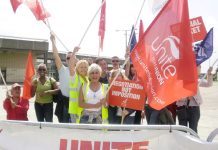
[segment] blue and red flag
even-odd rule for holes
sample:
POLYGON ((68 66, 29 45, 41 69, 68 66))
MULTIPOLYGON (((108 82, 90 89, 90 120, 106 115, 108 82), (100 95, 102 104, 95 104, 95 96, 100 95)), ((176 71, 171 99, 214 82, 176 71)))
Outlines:
POLYGON ((135 30, 134 26, 132 26, 131 32, 129 40, 130 44, 129 43, 130 47, 130 52, 131 52, 137 43, 137 41, 136 37, 135 30))
POLYGON ((209 32, 207 34, 203 41, 195 45, 194 48, 196 59, 196 64, 199 65, 205 61, 210 58, 213 52, 213 28, 211 28, 209 32))

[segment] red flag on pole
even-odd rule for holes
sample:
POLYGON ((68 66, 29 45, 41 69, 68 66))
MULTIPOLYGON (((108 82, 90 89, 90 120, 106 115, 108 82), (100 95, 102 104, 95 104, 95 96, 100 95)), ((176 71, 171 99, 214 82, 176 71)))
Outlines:
POLYGON ((100 38, 99 45, 100 49, 103 50, 103 43, 105 32, 105 22, 106 16, 105 18, 106 12, 106 0, 102 0, 102 4, 103 2, 101 9, 101 13, 99 26, 99 30, 98 34, 100 38))
POLYGON ((151 24, 146 31, 143 36, 143 40, 139 41, 134 50, 132 51, 131 56, 132 61, 137 72, 137 75, 141 77, 147 85, 148 98, 150 102, 150 106, 158 110, 159 110, 172 103, 182 98, 189 96, 195 95, 197 90, 197 74, 194 53, 192 50, 192 42, 188 10, 188 4, 187 0, 169 0, 168 2, 161 11, 151 24), (172 30, 172 27, 177 25, 177 29, 172 30))
POLYGON ((139 40, 142 39, 144 33, 144 29, 143 22, 144 21, 140 20, 139 33, 139 40))
POLYGON ((20 5, 25 1, 23 0, 10 0, 14 13, 15 13, 17 9, 19 6, 20 5))
POLYGON ((28 55, 26 67, 25 77, 24 81, 23 94, 23 98, 26 99, 30 99, 31 97, 31 82, 33 75, 34 77, 35 72, 33 62, 31 50, 28 55))
POLYGON ((42 20, 43 22, 46 18, 50 17, 50 14, 44 9, 42 5, 39 1, 40 0, 10 0, 11 2, 12 7, 14 12, 16 12, 16 11, 19 6, 19 5, 23 3, 27 5, 34 15, 37 20, 42 20))
POLYGON ((44 9, 42 5, 39 1, 40 0, 26 0, 25 4, 26 2, 26 4, 30 9, 34 15, 37 20, 42 20, 43 22, 46 18, 50 17, 50 14, 44 9))

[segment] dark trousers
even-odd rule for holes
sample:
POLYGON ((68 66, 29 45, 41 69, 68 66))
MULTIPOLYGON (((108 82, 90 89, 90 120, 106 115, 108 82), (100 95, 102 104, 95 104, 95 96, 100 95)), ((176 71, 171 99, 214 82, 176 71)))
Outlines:
POLYGON ((115 105, 114 107, 110 106, 108 108, 108 118, 109 124, 120 124, 121 122, 121 118, 117 116, 117 108, 115 105))
POLYGON ((40 122, 45 122, 43 121, 49 122, 53 122, 53 102, 51 103, 42 104, 35 102, 35 109, 37 120, 40 122))
POLYGON ((178 107, 177 109, 177 113, 178 117, 179 125, 188 126, 197 133, 198 121, 199 123, 200 115, 200 107, 198 106, 189 107, 181 106, 183 107, 178 107))
POLYGON ((55 114, 57 117, 59 122, 62 123, 69 123, 70 121, 70 116, 68 112, 69 102, 69 97, 67 97, 63 96, 60 92, 58 96, 59 100, 55 103, 57 103, 56 105, 55 114))
POLYGON ((141 115, 142 111, 137 110, 135 114, 134 123, 135 124, 141 124, 141 115))

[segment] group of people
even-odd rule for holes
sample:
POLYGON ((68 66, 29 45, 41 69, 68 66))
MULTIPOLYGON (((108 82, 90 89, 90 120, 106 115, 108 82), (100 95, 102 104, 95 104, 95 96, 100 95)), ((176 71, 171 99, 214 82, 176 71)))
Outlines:
MULTIPOLYGON (((176 114, 178 117, 178 121, 180 125, 188 126, 192 129, 197 132, 197 128, 200 115, 200 105, 202 101, 199 90, 195 96, 189 97, 179 100, 170 106, 159 111, 150 108, 145 98, 145 110, 141 111, 114 106, 109 105, 109 98, 107 93, 108 87, 117 75, 117 79, 128 80, 133 80, 137 82, 140 80, 137 75, 133 65, 129 61, 126 65, 124 70, 120 68, 120 59, 116 56, 112 57, 113 70, 108 71, 107 61, 102 58, 98 58, 92 62, 84 59, 80 60, 77 59, 75 54, 79 51, 79 47, 74 48, 73 52, 68 52, 66 56, 66 67, 62 62, 59 56, 54 34, 51 32, 51 38, 53 55, 59 76, 59 83, 54 78, 47 76, 47 69, 45 64, 40 64, 37 69, 37 76, 32 81, 32 86, 31 91, 32 97, 35 96, 35 104, 34 102, 36 117, 39 122, 53 122, 53 102, 57 102, 55 113, 58 117, 58 121, 64 123, 94 123, 101 124, 99 123, 120 124, 141 124, 141 120, 146 116, 147 122, 149 124, 175 124, 176 120, 176 114)), ((16 83, 12 85, 11 92, 7 92, 7 97, 4 102, 4 108, 7 112, 7 119, 12 120, 28 120, 27 116, 27 112, 29 108, 29 102, 21 97, 20 98, 21 90, 21 86, 16 83)), ((207 73, 207 80, 199 80, 199 86, 207 87, 212 86, 212 68, 210 67, 207 73)), ((128 49, 125 57, 128 58, 128 49)))

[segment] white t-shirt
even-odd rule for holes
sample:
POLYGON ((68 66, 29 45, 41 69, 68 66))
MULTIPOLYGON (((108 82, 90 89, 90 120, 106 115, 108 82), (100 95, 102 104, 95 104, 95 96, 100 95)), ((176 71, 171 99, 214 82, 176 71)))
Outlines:
MULTIPOLYGON (((86 95, 87 100, 86 103, 91 104, 95 104, 99 102, 100 102, 101 99, 104 98, 103 91, 102 90, 102 86, 100 86, 99 90, 95 92, 94 92, 89 88, 88 88, 86 95)), ((97 108, 86 109, 86 110, 91 111, 100 111, 101 109, 101 107, 97 108)))
POLYGON ((70 87, 69 89, 70 79, 70 75, 69 68, 64 66, 63 64, 62 67, 61 66, 60 70, 58 70, 59 75, 60 89, 63 95, 67 97, 69 97, 70 87))

